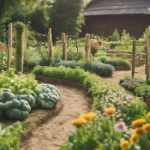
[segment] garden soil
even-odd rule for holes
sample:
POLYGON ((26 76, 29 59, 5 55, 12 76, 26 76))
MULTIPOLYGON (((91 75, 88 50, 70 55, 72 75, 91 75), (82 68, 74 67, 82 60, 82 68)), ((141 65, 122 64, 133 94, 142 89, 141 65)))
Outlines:
MULTIPOLYGON (((114 71, 113 76, 109 78, 102 78, 105 80, 111 83, 115 83, 119 84, 120 80, 120 79, 124 79, 124 77, 131 77, 131 70, 127 71, 114 71)), ((135 78, 137 78, 146 79, 145 68, 145 66, 140 66, 142 67, 137 67, 135 70, 135 78)))
POLYGON ((61 112, 56 116, 55 116, 47 122, 44 124, 38 127, 29 139, 25 140, 22 145, 22 150, 59 150, 61 146, 67 142, 68 135, 72 132, 76 131, 75 130, 75 127, 71 124, 72 120, 80 116, 84 113, 88 112, 90 109, 90 101, 91 101, 90 97, 88 97, 87 93, 83 88, 79 87, 77 88, 69 86, 61 85, 56 85, 59 89, 61 93, 62 99, 64 106, 61 112))

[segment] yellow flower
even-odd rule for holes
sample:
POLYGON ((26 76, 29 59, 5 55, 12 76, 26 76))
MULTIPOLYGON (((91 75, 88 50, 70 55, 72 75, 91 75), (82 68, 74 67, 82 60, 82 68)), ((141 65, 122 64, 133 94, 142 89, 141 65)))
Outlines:
POLYGON ((109 115, 111 115, 115 113, 116 111, 117 110, 113 107, 109 107, 105 109, 104 112, 109 115))
POLYGON ((149 119, 150 119, 150 112, 148 112, 149 113, 145 116, 149 119))
POLYGON ((144 130, 143 127, 140 127, 136 128, 134 132, 140 136, 140 135, 144 134, 144 130))
POLYGON ((87 123, 87 120, 83 118, 79 118, 74 120, 73 119, 72 124, 75 126, 79 126, 83 125, 87 123))
POLYGON ((144 125, 143 128, 145 131, 150 132, 150 123, 148 123, 144 125))
POLYGON ((89 121, 93 120, 96 116, 96 113, 94 112, 90 112, 85 114, 82 116, 82 117, 88 121, 89 121))
POLYGON ((139 138, 139 135, 137 133, 133 133, 135 134, 132 134, 131 138, 129 140, 131 144, 135 144, 139 138))
POLYGON ((138 119, 134 121, 133 120, 132 125, 134 127, 140 127, 144 124, 145 120, 146 119, 138 119))
POLYGON ((129 142, 127 140, 123 140, 125 141, 122 141, 120 145, 121 149, 122 150, 127 150, 129 146, 129 142))

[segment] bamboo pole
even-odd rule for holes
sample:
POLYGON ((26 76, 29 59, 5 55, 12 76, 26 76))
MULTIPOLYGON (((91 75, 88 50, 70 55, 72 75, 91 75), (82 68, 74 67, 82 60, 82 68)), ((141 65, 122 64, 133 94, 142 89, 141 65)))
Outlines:
POLYGON ((91 49, 91 45, 90 34, 86 34, 85 39, 85 63, 90 63, 90 59, 91 49))
POLYGON ((147 84, 150 79, 150 37, 147 41, 147 46, 146 59, 146 83, 147 81, 147 84))
POLYGON ((63 60, 67 60, 67 42, 65 33, 62 33, 61 37, 63 48, 63 60))
POLYGON ((8 58, 7 65, 7 69, 9 69, 11 65, 12 57, 13 45, 12 47, 13 41, 12 28, 12 24, 11 22, 8 26, 8 58))
POLYGON ((53 29, 49 28, 48 33, 48 41, 49 53, 49 57, 51 60, 53 64, 54 61, 54 51, 52 39, 52 30, 53 29))
POLYGON ((131 72, 132 78, 134 78, 135 70, 135 61, 136 47, 136 41, 134 39, 133 43, 132 56, 132 74, 131 72))

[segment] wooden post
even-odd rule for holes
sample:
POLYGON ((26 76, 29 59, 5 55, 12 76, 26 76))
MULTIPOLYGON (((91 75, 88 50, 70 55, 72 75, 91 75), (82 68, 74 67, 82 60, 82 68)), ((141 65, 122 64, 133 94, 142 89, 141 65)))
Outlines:
POLYGON ((12 24, 11 22, 8 26, 8 55, 7 68, 8 70, 10 68, 12 59, 12 53, 13 47, 12 46, 13 42, 12 29, 12 24))
POLYGON ((134 78, 135 70, 135 61, 136 47, 136 41, 134 39, 133 43, 132 56, 132 75, 131 73, 132 77, 133 78, 134 78))
POLYGON ((91 45, 90 34, 86 34, 85 39, 85 63, 90 63, 90 59, 91 49, 91 45))
POLYGON ((150 79, 150 37, 147 41, 147 45, 146 58, 146 83, 147 81, 147 84, 150 79))
POLYGON ((61 37, 63 48, 63 60, 67 60, 67 42, 65 33, 62 33, 61 37))
POLYGON ((25 44, 24 46, 25 36, 25 25, 21 22, 17 22, 15 26, 16 34, 16 69, 17 73, 22 72, 23 72, 24 56, 24 48, 25 44))
POLYGON ((54 61, 54 52, 52 38, 52 30, 53 29, 49 28, 48 35, 48 41, 49 53, 49 57, 51 60, 53 64, 54 61))

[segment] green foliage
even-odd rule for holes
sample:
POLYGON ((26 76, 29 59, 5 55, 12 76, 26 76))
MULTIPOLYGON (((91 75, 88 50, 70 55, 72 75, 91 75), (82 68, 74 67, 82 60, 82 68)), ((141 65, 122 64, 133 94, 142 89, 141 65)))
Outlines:
POLYGON ((125 79, 120 81, 120 85, 126 89, 126 90, 130 90, 129 91, 134 93, 136 88, 137 87, 141 85, 141 84, 138 80, 134 79, 125 79))
POLYGON ((63 66, 72 68, 76 68, 81 66, 78 62, 72 61, 62 61, 58 63, 57 62, 55 66, 63 66))
POLYGON ((142 97, 147 98, 145 97, 149 98, 150 96, 150 86, 148 85, 141 85, 137 87, 136 86, 135 93, 136 95, 142 97))
POLYGON ((0 91, 4 91, 2 90, 5 89, 9 88, 13 93, 18 94, 32 94, 38 91, 39 89, 38 84, 33 75, 30 74, 28 75, 21 74, 17 75, 15 74, 15 70, 13 69, 11 69, 7 71, 0 74, 0 91))
POLYGON ((131 68, 131 63, 127 60, 120 58, 113 58, 109 59, 111 58, 107 59, 108 58, 104 59, 102 58, 101 60, 103 63, 110 64, 115 67, 115 70, 130 70, 131 68))
POLYGON ((117 29, 116 28, 112 34, 111 39, 111 41, 119 41, 120 39, 120 35, 117 29))
POLYGON ((109 65, 110 64, 105 64, 101 62, 94 62, 90 64, 84 64, 83 66, 84 70, 92 72, 97 74, 98 75, 102 76, 103 77, 113 76, 112 75, 114 70, 113 66, 109 65))
POLYGON ((3 150, 19 150, 20 148, 20 144, 21 134, 23 129, 23 125, 22 124, 18 122, 19 123, 16 123, 12 125, 5 128, 2 128, 2 125, 0 125, 0 149, 3 150))
POLYGON ((4 52, 0 52, 0 69, 4 69, 6 67, 7 61, 7 52, 3 51, 4 52))
POLYGON ((74 35, 78 34, 81 30, 81 26, 83 22, 83 17, 81 15, 81 11, 83 7, 83 1, 81 0, 71 0, 73 1, 67 0, 56 0, 53 4, 52 10, 51 27, 54 29, 53 34, 55 38, 59 36, 62 32, 66 33, 70 35, 74 35))
POLYGON ((10 120, 23 120, 28 117, 29 113, 30 113, 31 109, 37 108, 48 109, 55 107, 55 106, 60 98, 60 94, 58 90, 55 86, 48 84, 44 84, 42 85, 38 84, 33 75, 26 75, 22 74, 16 75, 13 70, 8 70, 8 71, 1 74, 0 77, 0 92, 1 90, 0 97, 0 111, 1 117, 4 117, 10 120))
POLYGON ((147 107, 146 103, 143 103, 143 101, 139 99, 136 99, 132 101, 128 104, 127 105, 127 106, 124 110, 124 111, 128 117, 125 118, 125 121, 129 123, 133 122, 132 121, 137 119, 141 117, 142 116, 144 116, 147 112, 147 107), (133 116, 131 117, 128 116, 133 116))
POLYGON ((69 60, 73 60, 78 61, 83 59, 83 53, 81 51, 77 51, 69 50, 67 54, 68 61, 69 60))
POLYGON ((75 133, 71 134, 69 137, 68 143, 61 148, 61 150, 80 150, 78 149, 87 150, 120 150, 119 144, 118 143, 120 142, 120 138, 122 137, 124 133, 119 132, 114 129, 115 123, 116 123, 114 119, 110 118, 106 118, 104 117, 100 114, 94 121, 90 122, 86 125, 77 129, 75 133))

